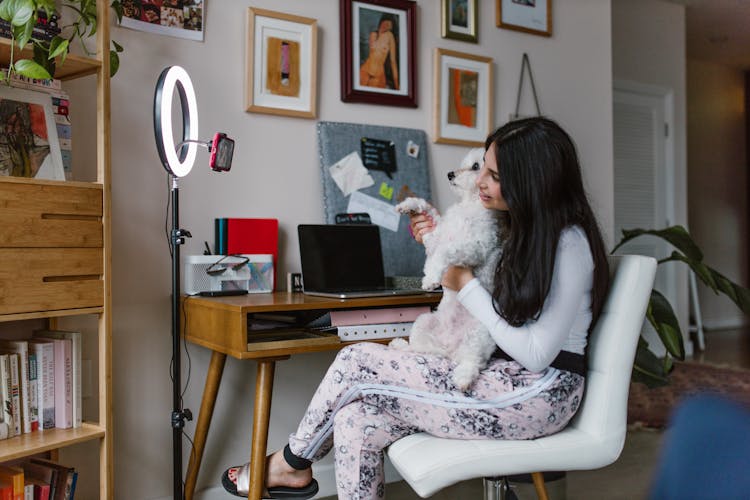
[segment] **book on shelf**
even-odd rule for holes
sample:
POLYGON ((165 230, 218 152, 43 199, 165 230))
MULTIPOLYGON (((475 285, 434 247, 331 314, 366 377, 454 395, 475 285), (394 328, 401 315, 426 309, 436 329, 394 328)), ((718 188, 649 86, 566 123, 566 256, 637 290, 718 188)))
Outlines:
POLYGON ((38 389, 38 366, 36 353, 28 352, 27 356, 28 360, 28 389, 31 430, 35 431, 40 429, 39 414, 38 389))
POLYGON ((331 326, 345 326, 375 324, 409 322, 413 322, 416 318, 422 314, 431 312, 431 308, 428 304, 423 306, 393 307, 347 310, 335 310, 330 312, 331 326))
POLYGON ((31 487, 31 500, 50 500, 50 484, 35 478, 29 478, 28 475, 25 479, 27 489, 31 487))
POLYGON ((50 500, 71 500, 74 495, 74 488, 77 481, 77 473, 73 467, 66 466, 50 460, 33 457, 29 459, 32 464, 47 468, 55 471, 55 482, 52 488, 55 491, 50 494, 50 500))
POLYGON ((18 435, 22 434, 21 419, 22 419, 21 412, 20 382, 19 371, 19 367, 20 363, 18 354, 10 353, 6 356, 8 356, 10 368, 11 392, 11 409, 13 416, 14 435, 18 435))
POLYGON ((82 398, 82 335, 80 331, 50 330, 39 330, 33 333, 36 338, 66 339, 71 341, 72 356, 71 358, 72 410, 73 427, 78 429, 82 424, 83 407, 82 398))
POLYGON ((13 411, 12 394, 12 386, 10 354, 0 354, 0 402, 2 405, 2 420, 3 424, 2 429, 3 434, 7 434, 7 439, 16 436, 13 411))
POLYGON ((32 462, 31 459, 26 459, 18 465, 23 469, 26 481, 32 482, 35 486, 35 500, 39 494, 39 498, 46 498, 49 500, 54 500, 55 487, 57 482, 57 470, 44 465, 32 462))
POLYGON ((42 339, 31 339, 29 342, 29 351, 35 355, 37 368, 37 396, 39 427, 41 429, 50 429, 55 427, 55 373, 54 346, 51 341, 42 339))
POLYGON ((25 487, 24 480, 24 472, 22 468, 17 466, 0 464, 0 483, 9 483, 12 488, 12 500, 24 500, 24 491, 25 487))
POLYGON ((34 332, 34 338, 52 341, 54 348, 54 386, 55 428, 73 428, 73 418, 72 414, 73 408, 73 364, 72 341, 70 338, 56 338, 50 335, 46 332, 34 332))
POLYGON ((0 481, 0 500, 13 500, 13 485, 5 481, 0 481))
POLYGON ((28 342, 25 340, 0 340, 0 350, 7 353, 18 353, 19 361, 20 399, 20 415, 21 419, 20 426, 21 433, 29 433, 38 428, 38 420, 32 412, 31 407, 30 383, 29 368, 28 342))

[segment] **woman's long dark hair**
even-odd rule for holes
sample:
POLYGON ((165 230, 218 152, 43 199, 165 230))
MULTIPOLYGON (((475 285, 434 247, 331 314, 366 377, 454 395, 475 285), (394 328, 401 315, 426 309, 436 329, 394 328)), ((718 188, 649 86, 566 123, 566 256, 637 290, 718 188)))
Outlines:
POLYGON ((512 325, 517 326, 538 318, 550 289, 557 247, 561 233, 565 228, 577 225, 582 229, 588 240, 594 264, 592 299, 593 324, 601 310, 608 288, 609 276, 607 258, 601 234, 584 190, 579 162, 574 144, 568 134, 556 123, 542 116, 509 122, 487 138, 485 146, 494 148, 497 163, 502 195, 508 206, 507 217, 504 222, 506 235, 501 259, 495 271, 493 296, 500 315, 512 325))

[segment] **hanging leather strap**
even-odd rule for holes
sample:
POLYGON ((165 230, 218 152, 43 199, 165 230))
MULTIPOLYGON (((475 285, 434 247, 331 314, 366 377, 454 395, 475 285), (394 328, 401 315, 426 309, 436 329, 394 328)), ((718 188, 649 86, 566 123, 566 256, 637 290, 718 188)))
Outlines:
POLYGON ((523 87, 524 76, 527 70, 528 72, 531 86, 535 103, 537 115, 541 115, 539 103, 529 59, 528 55, 524 52, 523 56, 518 88, 516 105, 514 117, 519 117, 521 95, 523 87))

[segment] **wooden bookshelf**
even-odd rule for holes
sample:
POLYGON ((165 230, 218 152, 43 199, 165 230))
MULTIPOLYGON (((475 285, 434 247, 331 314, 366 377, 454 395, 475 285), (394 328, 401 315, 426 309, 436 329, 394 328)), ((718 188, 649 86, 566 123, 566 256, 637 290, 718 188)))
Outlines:
MULTIPOLYGON (((61 67, 59 63, 59 57, 57 60, 57 67, 55 77, 61 80, 68 80, 85 76, 97 74, 103 64, 97 59, 69 54, 61 67)), ((10 58, 11 46, 11 40, 6 38, 0 38, 0 61, 2 61, 3 67, 7 67, 10 58)), ((13 48, 15 60, 33 57, 32 50, 28 45, 23 50, 19 50, 17 45, 13 48)))
MULTIPOLYGON (((99 441, 99 499, 113 499, 113 476, 111 368, 111 216, 110 159, 109 0, 97 0, 97 12, 96 57, 67 56, 63 65, 58 64, 56 78, 66 80, 92 75, 96 78, 96 164, 97 178, 95 182, 59 181, 0 177, 0 323, 45 319, 48 327, 54 328, 61 317, 95 315, 97 319, 96 336, 86 335, 86 342, 95 342, 98 347, 96 376, 98 384, 98 417, 96 422, 84 422, 80 428, 39 430, 0 441, 0 463, 44 452, 51 452, 83 442, 99 441)), ((8 67, 12 42, 0 38, 0 65, 8 67)), ((31 50, 14 47, 15 59, 28 56, 31 50)))

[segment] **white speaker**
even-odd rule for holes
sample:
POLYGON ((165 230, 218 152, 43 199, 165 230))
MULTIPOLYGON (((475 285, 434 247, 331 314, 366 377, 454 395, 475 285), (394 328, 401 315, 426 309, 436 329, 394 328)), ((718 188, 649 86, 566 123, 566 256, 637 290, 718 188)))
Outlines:
POLYGON ((244 254, 227 256, 219 255, 189 255, 184 257, 184 268, 182 284, 182 293, 192 295, 205 291, 245 290, 249 293, 266 293, 274 291, 274 277, 273 256, 269 254, 244 254), (206 272, 210 269, 212 273, 206 272))

